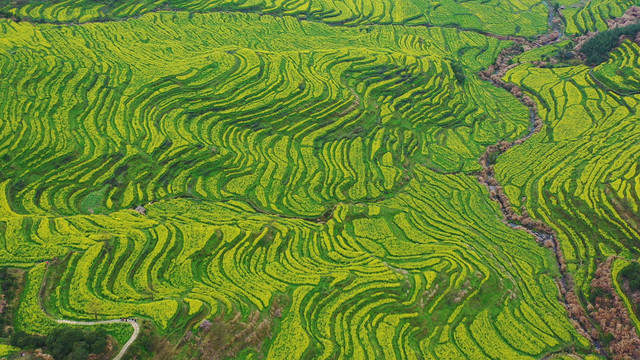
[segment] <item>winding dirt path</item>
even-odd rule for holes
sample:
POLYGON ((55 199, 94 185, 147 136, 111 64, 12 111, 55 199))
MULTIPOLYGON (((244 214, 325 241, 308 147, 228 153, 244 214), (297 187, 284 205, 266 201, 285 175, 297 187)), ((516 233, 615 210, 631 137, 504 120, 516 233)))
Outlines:
POLYGON ((134 332, 129 340, 125 343, 120 351, 112 360, 120 360, 124 355, 128 349, 138 337, 140 332, 140 326, 136 320, 131 319, 127 319, 123 320, 119 319, 96 321, 82 321, 64 320, 60 319, 55 321, 62 324, 77 325, 88 326, 105 324, 122 323, 126 323, 130 324, 134 328, 134 332))
MULTIPOLYGON (((118 354, 112 360, 121 360, 128 349, 138 337, 140 333, 140 326, 135 319, 115 319, 107 320, 85 321, 80 321, 60 319, 56 319, 46 311, 42 302, 43 297, 46 284, 47 277, 45 272, 38 296, 38 301, 41 309, 48 317, 61 324, 85 326, 89 326, 107 324, 127 323, 133 327, 134 331, 130 338, 123 346, 118 354)), ((45 270, 49 272, 49 267, 45 270)))

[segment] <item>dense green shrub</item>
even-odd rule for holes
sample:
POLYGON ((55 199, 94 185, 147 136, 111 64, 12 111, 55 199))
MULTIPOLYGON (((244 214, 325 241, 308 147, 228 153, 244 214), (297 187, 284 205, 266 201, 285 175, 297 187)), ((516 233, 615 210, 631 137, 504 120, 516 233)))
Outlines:
POLYGON ((624 278, 629 280, 629 286, 632 291, 636 290, 640 290, 640 263, 634 262, 626 267, 621 271, 621 276, 624 278))
POLYGON ((92 331, 83 330, 74 328, 58 328, 51 332, 46 339, 47 353, 51 354, 56 359, 68 359, 72 360, 79 359, 87 359, 89 354, 98 354, 103 352, 107 344, 107 335, 105 329, 99 329, 92 331))
POLYGON ((6 337, 11 334, 13 321, 13 303, 19 287, 22 282, 22 278, 18 276, 16 272, 12 272, 9 268, 3 267, 5 268, 0 268, 0 299, 3 303, 0 319, 0 337, 6 337))
POLYGON ((457 62, 452 62, 451 65, 455 78, 458 83, 462 85, 465 81, 466 80, 466 76, 463 69, 461 64, 457 62))
POLYGON ((606 61, 608 57, 609 52, 617 46, 619 42, 619 38, 624 35, 634 37, 640 30, 640 24, 628 25, 630 26, 621 27, 601 32, 592 38, 585 42, 581 50, 581 51, 586 57, 586 62, 590 65, 597 65, 606 61))
POLYGON ((12 334, 10 341, 10 345, 16 347, 24 349, 34 349, 43 347, 45 344, 45 338, 41 336, 34 335, 28 334, 23 331, 17 331, 12 334))

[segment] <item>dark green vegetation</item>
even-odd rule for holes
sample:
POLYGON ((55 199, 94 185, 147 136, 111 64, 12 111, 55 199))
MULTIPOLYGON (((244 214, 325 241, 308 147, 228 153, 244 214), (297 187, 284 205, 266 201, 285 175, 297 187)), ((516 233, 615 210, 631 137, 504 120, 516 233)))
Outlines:
POLYGON ((589 65, 597 65, 606 61, 609 57, 610 52, 619 45, 619 40, 621 36, 626 36, 634 38, 639 31, 640 33, 640 23, 628 26, 616 28, 600 32, 592 38, 585 42, 581 50, 581 51, 586 57, 586 63, 589 65))
POLYGON ((0 308, 2 309, 0 312, 0 338, 8 338, 11 334, 11 326, 13 323, 15 313, 15 309, 18 304, 20 289, 24 280, 24 271, 2 267, 0 269, 0 308))
POLYGON ((37 335, 31 335, 19 330, 11 334, 9 344, 14 347, 26 350, 42 348, 56 359, 83 360, 88 359, 90 354, 101 354, 106 351, 107 341, 107 333, 105 329, 100 329, 91 331, 65 327, 59 327, 50 332, 46 337, 37 335))
POLYGON ((640 92, 640 66, 638 62, 640 58, 640 47, 636 44, 627 40, 610 54, 608 61, 594 68, 592 75, 604 87, 622 95, 630 95, 640 92))
MULTIPOLYGON (((631 91, 636 78, 638 46, 627 42, 593 71, 574 58, 571 41, 563 38, 510 59, 504 87, 480 78, 477 72, 491 67, 504 49, 531 44, 525 39, 510 40, 502 35, 537 35, 548 31, 548 7, 542 2, 488 1, 312 1, 110 2, 71 0, 1 2, 0 43, 0 263, 25 279, 7 283, 15 348, 0 342, 0 355, 41 346, 57 358, 82 358, 104 348, 107 333, 121 345, 132 335, 130 326, 117 323, 95 329, 61 328, 56 319, 92 321, 136 317, 143 329, 127 356, 151 359, 237 358, 298 359, 334 358, 479 359, 596 358, 618 354, 619 335, 599 323, 592 332, 582 324, 600 321, 587 308, 619 294, 621 307, 631 303, 634 278, 626 272, 638 259, 640 188, 638 110, 640 98, 631 91), (507 224, 500 205, 489 198, 499 189, 526 221, 507 224), (491 154, 492 169, 477 161, 495 143, 504 148, 491 154), (595 270, 610 256, 618 256, 613 274, 595 270), (531 218, 549 226, 548 240, 532 230, 531 218), (476 177, 489 171, 499 183, 482 186, 476 177), (561 59, 559 67, 537 68, 535 61, 561 59), (503 145, 521 139, 513 148, 503 145)), ((572 4, 562 26, 592 29, 630 5, 599 1, 572 4)))
POLYGON ((47 334, 46 345, 47 352, 57 359, 82 360, 88 358, 90 354, 99 354, 105 351, 107 344, 107 334, 104 329, 92 330, 84 330, 73 328, 58 328, 47 334))
POLYGON ((10 345, 18 348, 25 349, 32 349, 41 348, 45 346, 46 342, 46 338, 42 336, 36 335, 32 335, 28 334, 23 331, 16 331, 11 334, 10 341, 9 340, 10 345))
POLYGON ((634 291, 640 291, 640 263, 634 262, 628 266, 623 269, 620 273, 624 280, 629 281, 629 290, 634 291))
MULTIPOLYGON (((21 330, 17 330, 13 328, 16 312, 24 283, 24 271, 20 269, 2 267, 0 271, 0 315, 0 346, 4 343, 9 345, 16 349, 30 350, 43 348, 56 359, 87 359, 89 354, 101 354, 105 352, 107 343, 107 327, 100 327, 92 331, 75 328, 58 326, 45 336, 31 334, 21 330)), ((121 339, 126 339, 130 335, 126 335, 121 339)), ((7 354, 0 353, 0 357, 7 354)))
POLYGON ((622 295, 626 297, 629 308, 636 316, 636 321, 640 314, 640 263, 636 262, 632 262, 624 267, 622 269, 619 273, 618 281, 620 285, 620 289, 623 294, 622 295))

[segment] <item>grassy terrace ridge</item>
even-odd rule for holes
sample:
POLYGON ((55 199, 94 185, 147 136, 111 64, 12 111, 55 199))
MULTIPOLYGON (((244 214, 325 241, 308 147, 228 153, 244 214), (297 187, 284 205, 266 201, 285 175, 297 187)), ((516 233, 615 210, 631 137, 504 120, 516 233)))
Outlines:
MULTIPOLYGON (((396 193, 411 176, 413 162, 441 172, 470 172, 480 169, 476 159, 487 145, 523 134, 528 126, 527 110, 507 93, 479 80, 473 73, 489 63, 508 43, 455 29, 374 27, 371 32, 285 19, 239 14, 197 15, 158 13, 125 22, 86 25, 62 31, 56 26, 9 23, 16 38, 34 30, 36 53, 21 47, 7 48, 8 56, 2 59, 2 68, 14 75, 36 70, 43 81, 23 84, 24 76, 6 77, 5 86, 27 89, 17 94, 24 109, 37 101, 44 82, 55 88, 66 77, 65 89, 51 94, 44 112, 66 99, 51 118, 51 128, 68 130, 37 134, 51 138, 60 149, 48 162, 33 167, 49 146, 45 141, 34 141, 15 129, 23 124, 10 122, 2 128, 6 162, 3 174, 14 211, 21 213, 98 213, 135 206, 154 200, 185 195, 208 199, 245 198, 258 209, 315 219, 337 202, 373 201, 396 193), (465 65, 466 81, 456 81, 451 65, 456 63, 465 65), (94 49, 84 41, 98 36, 106 36, 94 49), (11 149, 23 142, 24 157, 11 149), (55 46, 56 41, 79 44, 62 48, 55 46), (154 25, 159 31, 133 32, 154 25), (233 23, 244 32, 241 37, 233 30, 233 23), (61 167, 74 172, 73 178, 67 177, 61 167), (263 32, 274 33, 265 39, 263 32)), ((22 109, 6 106, 7 117, 15 117, 22 109)))
POLYGON ((150 0, 114 2, 103 0, 23 1, 1 0, 0 5, 1 15, 39 22, 55 22, 59 23, 103 21, 117 19, 124 19, 152 12, 164 10, 184 11, 196 13, 219 12, 223 11, 256 13, 278 16, 288 16, 322 22, 333 25, 357 26, 362 25, 417 25, 454 26, 466 29, 474 29, 502 35, 512 35, 533 36, 546 31, 546 19, 548 11, 544 2, 537 0, 510 1, 500 0, 476 0, 461 2, 450 0, 431 2, 424 2, 409 0, 350 0, 344 1, 322 0, 301 1, 287 0, 274 2, 262 0, 220 0, 202 1, 188 0, 154 1, 150 0))
MULTIPOLYGON (((495 167, 497 178, 515 208, 526 208, 527 216, 550 225, 557 237, 564 256, 563 265, 572 276, 579 295, 575 305, 584 306, 593 317, 593 325, 590 331, 608 343, 629 336, 637 338, 637 319, 633 313, 633 307, 620 288, 616 273, 620 268, 616 260, 637 261, 640 252, 638 246, 638 197, 639 191, 637 125, 638 94, 623 95, 625 89, 614 90, 606 86, 605 82, 613 85, 632 84, 618 78, 633 73, 634 49, 637 45, 626 42, 612 54, 608 62, 592 70, 583 65, 552 68, 537 68, 530 64, 519 65, 506 74, 505 80, 522 88, 534 98, 546 126, 522 145, 514 148, 500 156, 495 167), (606 320, 608 311, 628 314, 617 326, 606 320), (612 63, 629 64, 619 67, 612 76, 612 63)), ((632 349, 617 345, 609 348, 612 358, 623 358, 621 354, 632 349)))
POLYGON ((637 182, 638 142, 628 140, 637 136, 637 95, 622 96, 599 89, 589 75, 589 68, 584 66, 550 69, 540 69, 525 64, 507 73, 507 79, 537 94, 542 115, 547 119, 548 128, 518 148, 504 154, 496 165, 497 174, 516 206, 525 205, 530 212, 554 227, 565 244, 563 248, 569 262, 569 268, 576 271, 578 282, 586 291, 590 274, 596 269, 591 258, 619 254, 636 259, 639 247, 634 240, 637 235, 637 225, 632 214, 637 212, 638 201, 637 182), (521 170, 508 166, 512 162, 525 163, 521 170), (600 105, 590 107, 590 101, 600 105), (546 85, 544 89, 539 87, 542 82, 546 85), (598 227, 594 226, 593 221, 598 221, 598 227), (524 196, 526 203, 519 202, 524 196))
POLYGON ((607 89, 622 95, 629 95, 640 92, 640 72, 638 62, 640 55, 640 47, 635 43, 626 40, 622 45, 615 49, 611 54, 608 61, 598 66, 593 71, 591 76, 607 89))
MULTIPOLYGON (((549 10, 545 3, 494 0, 458 2, 378 1, 196 1, 107 3, 69 0, 58 2, 0 2, 0 254, 0 267, 24 268, 25 279, 13 315, 13 330, 47 336, 63 322, 75 323, 130 318, 140 320, 140 335, 124 356, 146 359, 248 358, 283 359, 618 359, 625 351, 618 346, 638 328, 634 315, 619 329, 602 320, 611 312, 631 314, 637 308, 630 270, 640 254, 640 162, 637 81, 639 45, 626 41, 595 69, 575 63, 536 67, 539 60, 567 50, 570 40, 565 36, 541 49, 525 38, 547 32, 549 10), (547 244, 527 225, 506 220, 507 202, 522 216, 546 223, 558 244, 547 244), (504 73, 492 66, 521 43, 535 49, 512 57, 504 73), (503 147, 488 167, 479 160, 492 147, 503 147), (489 170, 493 181, 485 187, 478 177, 489 170), (503 87, 484 79, 501 76, 503 87), (577 320, 575 305, 589 317, 577 320), (573 304, 566 290, 574 291, 578 298, 573 304), (495 35, 513 35, 518 44, 495 35)), ((561 26, 570 34, 593 28, 624 11, 628 5, 596 0, 588 3, 567 3, 561 26)), ((131 325, 114 323, 105 327, 118 350, 131 336, 131 325)), ((0 358, 20 351, 0 336, 0 358)))
POLYGON ((184 0, 156 1, 150 0, 129 1, 83 0, 0 0, 0 17, 15 18, 32 22, 71 23, 80 23, 126 19, 157 11, 182 11, 194 13, 235 12, 257 13, 276 16, 290 16, 303 20, 317 21, 333 25, 357 26, 368 25, 440 26, 482 31, 499 35, 534 36, 547 32, 548 7, 562 8, 561 12, 568 34, 583 34, 587 32, 607 29, 606 20, 621 16, 631 5, 637 5, 636 0, 554 0, 550 1, 532 0, 519 1, 513 0, 475 0, 460 2, 449 0, 425 2, 409 0, 350 0, 346 1, 318 0, 299 1, 287 0, 272 2, 261 0, 216 0, 206 1, 184 0))
POLYGON ((561 11, 566 21, 566 32, 569 34, 583 34, 592 31, 602 31, 608 28, 606 21, 613 18, 620 17, 627 9, 633 5, 638 5, 637 1, 633 0, 594 0, 590 1, 574 0, 559 0, 552 3, 565 7, 561 11))

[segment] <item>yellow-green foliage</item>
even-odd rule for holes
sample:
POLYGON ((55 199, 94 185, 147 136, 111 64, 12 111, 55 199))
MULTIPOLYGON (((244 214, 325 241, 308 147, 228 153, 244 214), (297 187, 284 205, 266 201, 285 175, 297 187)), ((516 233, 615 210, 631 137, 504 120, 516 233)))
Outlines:
POLYGON ((4 344, 0 344, 0 357, 2 357, 13 354, 14 353, 19 351, 19 349, 9 345, 4 344))
POLYGON ((546 57, 553 58, 557 56, 562 49, 572 43, 568 40, 564 40, 559 42, 546 45, 527 51, 519 55, 514 57, 513 61, 520 63, 538 61, 544 61, 546 57))
MULTIPOLYGON (((384 12, 391 11, 409 24, 400 3, 381 12, 375 1, 364 9, 333 1, 330 6, 346 6, 339 12, 326 12, 320 5, 315 21, 242 13, 153 12, 123 21, 67 26, 0 22, 0 94, 0 264, 30 268, 15 327, 36 333, 46 333, 54 322, 39 308, 38 295, 48 266, 38 261, 55 259, 59 278, 45 304, 54 317, 89 320, 137 316, 151 320, 162 334, 184 328, 194 317, 238 313, 245 317, 257 310, 267 315, 280 295, 290 300, 263 349, 270 358, 539 358, 569 346, 587 351, 588 342, 575 331, 557 297, 555 258, 529 235, 503 224, 499 208, 473 176, 480 168, 477 159, 491 143, 523 137, 529 126, 529 111, 512 96, 477 77, 510 42, 451 28, 394 26, 351 27, 340 23, 396 22, 384 12), (146 216, 131 210, 141 204, 146 208, 146 216), (360 17, 378 11, 379 17, 360 17)), ((549 141, 575 143, 601 123, 600 117, 571 118, 585 114, 577 84, 553 84, 554 100, 574 105, 563 109, 549 141)), ((95 19, 105 12, 62 4, 18 9, 29 16, 68 21, 95 19)), ((434 4, 429 13, 444 22, 449 13, 469 10, 468 27, 481 26, 474 17, 494 16, 478 10, 493 3, 467 2, 453 8, 453 3, 434 4)), ((125 2, 113 12, 124 18, 155 9, 155 3, 135 6, 125 2)), ((523 17, 543 13, 538 2, 511 4, 523 17)), ((505 32, 513 32, 506 13, 494 19, 505 32)), ((612 116, 628 116, 612 99, 608 104, 612 116)), ((509 191, 518 192, 527 179, 518 179, 509 191)), ((310 14, 309 10, 293 7, 286 14, 310 14)), ((587 71, 566 69, 562 79, 587 71)), ((526 81, 528 68, 512 72, 526 81)), ((552 75, 544 74, 531 80, 544 82, 552 75)), ((201 5, 207 10, 220 4, 201 5)))
POLYGON ((593 76, 605 87, 622 94, 627 94, 640 92, 640 66, 639 62, 640 54, 640 47, 635 43, 628 40, 620 45, 617 49, 612 52, 608 61, 600 65, 593 70, 593 76))
POLYGON ((640 321, 637 316, 631 301, 622 289, 619 281, 620 277, 620 273, 625 267, 630 265, 631 261, 624 259, 618 258, 614 260, 613 265, 611 271, 612 278, 612 282, 614 286, 617 293, 623 301, 627 309, 628 314, 631 321, 634 325, 637 331, 640 333, 640 321))
POLYGON ((48 316, 41 308, 39 295, 46 269, 46 263, 40 263, 32 268, 28 273, 25 288, 23 292, 18 310, 16 316, 15 329, 30 333, 41 334, 46 334, 57 326, 56 322, 48 316))
MULTIPOLYGON (((70 257, 59 287, 49 301, 64 318, 84 319, 141 316, 151 318, 162 330, 177 321, 178 304, 185 300, 191 306, 201 301, 213 309, 237 309, 243 313, 267 308, 275 295, 293 287, 292 303, 269 353, 276 359, 295 343, 297 354, 319 341, 329 346, 317 356, 339 351, 347 358, 366 353, 383 356, 376 349, 387 348, 391 357, 428 357, 431 350, 454 352, 472 354, 474 345, 493 356, 535 357, 565 343, 580 341, 557 299, 557 291, 544 273, 553 259, 527 235, 507 227, 494 216, 497 210, 473 178, 463 175, 440 175, 426 169, 416 169, 415 178, 408 183, 404 192, 372 206, 341 204, 334 211, 334 217, 324 224, 257 213, 242 202, 205 202, 183 199, 158 202, 148 206, 146 218, 126 210, 106 216, 79 215, 66 218, 66 224, 96 241, 70 257), (108 234, 111 239, 96 239, 94 234, 108 234), (121 279, 134 279, 119 285, 121 279)), ((46 268, 44 263, 31 269, 20 313, 20 327, 33 332, 45 332, 51 322, 37 306, 37 292, 46 268)))
POLYGON ((635 0, 593 0, 589 1, 571 0, 559 0, 557 3, 561 5, 565 5, 565 9, 561 11, 566 20, 566 32, 570 34, 583 34, 591 31, 606 30, 608 27, 606 20, 621 16, 630 6, 638 4, 635 0))
POLYGON ((513 199, 526 199, 524 204, 532 216, 550 224, 557 232, 568 267, 575 275, 578 284, 586 290, 595 269, 595 257, 607 257, 613 254, 628 257, 638 253, 638 230, 637 213, 640 202, 640 176, 637 171, 640 160, 640 145, 637 140, 640 135, 640 124, 636 109, 640 106, 640 96, 623 96, 599 87, 589 74, 589 68, 582 66, 551 69, 543 69, 522 65, 507 73, 506 79, 536 93, 539 111, 545 122, 544 129, 521 146, 515 147, 500 157, 495 169, 502 184, 509 187, 513 199))
POLYGON ((277 2, 262 0, 249 1, 239 0, 216 0, 206 1, 182 0, 160 1, 142 0, 113 3, 99 0, 64 0, 55 2, 27 1, 8 1, 1 3, 1 10, 18 18, 59 23, 79 22, 80 23, 99 20, 128 18, 155 11, 169 9, 196 12, 236 11, 243 12, 250 11, 279 16, 283 15, 323 22, 330 24, 349 26, 378 24, 413 25, 455 25, 465 29, 477 29, 505 35, 517 34, 527 36, 543 33, 546 28, 547 7, 539 0, 475 0, 460 2, 450 0, 436 1, 386 0, 307 0, 303 1, 283 0, 277 2))
POLYGON ((506 43, 475 34, 436 28, 373 28, 370 32, 277 18, 232 14, 192 15, 176 13, 159 13, 128 21, 63 28, 44 25, 33 31, 52 45, 33 45, 35 51, 8 46, 0 59, 2 118, 0 152, 8 161, 2 165, 13 174, 5 192, 14 211, 25 214, 50 214, 101 213, 184 194, 210 199, 247 198, 256 208, 310 217, 320 216, 333 201, 367 201, 401 187, 409 169, 405 166, 413 157, 433 169, 447 172, 479 170, 477 159, 486 145, 522 134, 527 129, 527 110, 505 92, 482 82, 471 73, 489 62, 506 43), (470 69, 463 85, 454 79, 449 59, 463 49, 467 49, 458 60, 470 69), (41 153, 54 146, 58 150, 43 163, 41 153), (46 128, 52 131, 24 132, 30 128, 46 128), (95 37, 103 38, 98 43, 85 42, 95 37), (274 35, 260 36, 265 30, 274 35), (233 29, 242 29, 241 37, 233 29))

